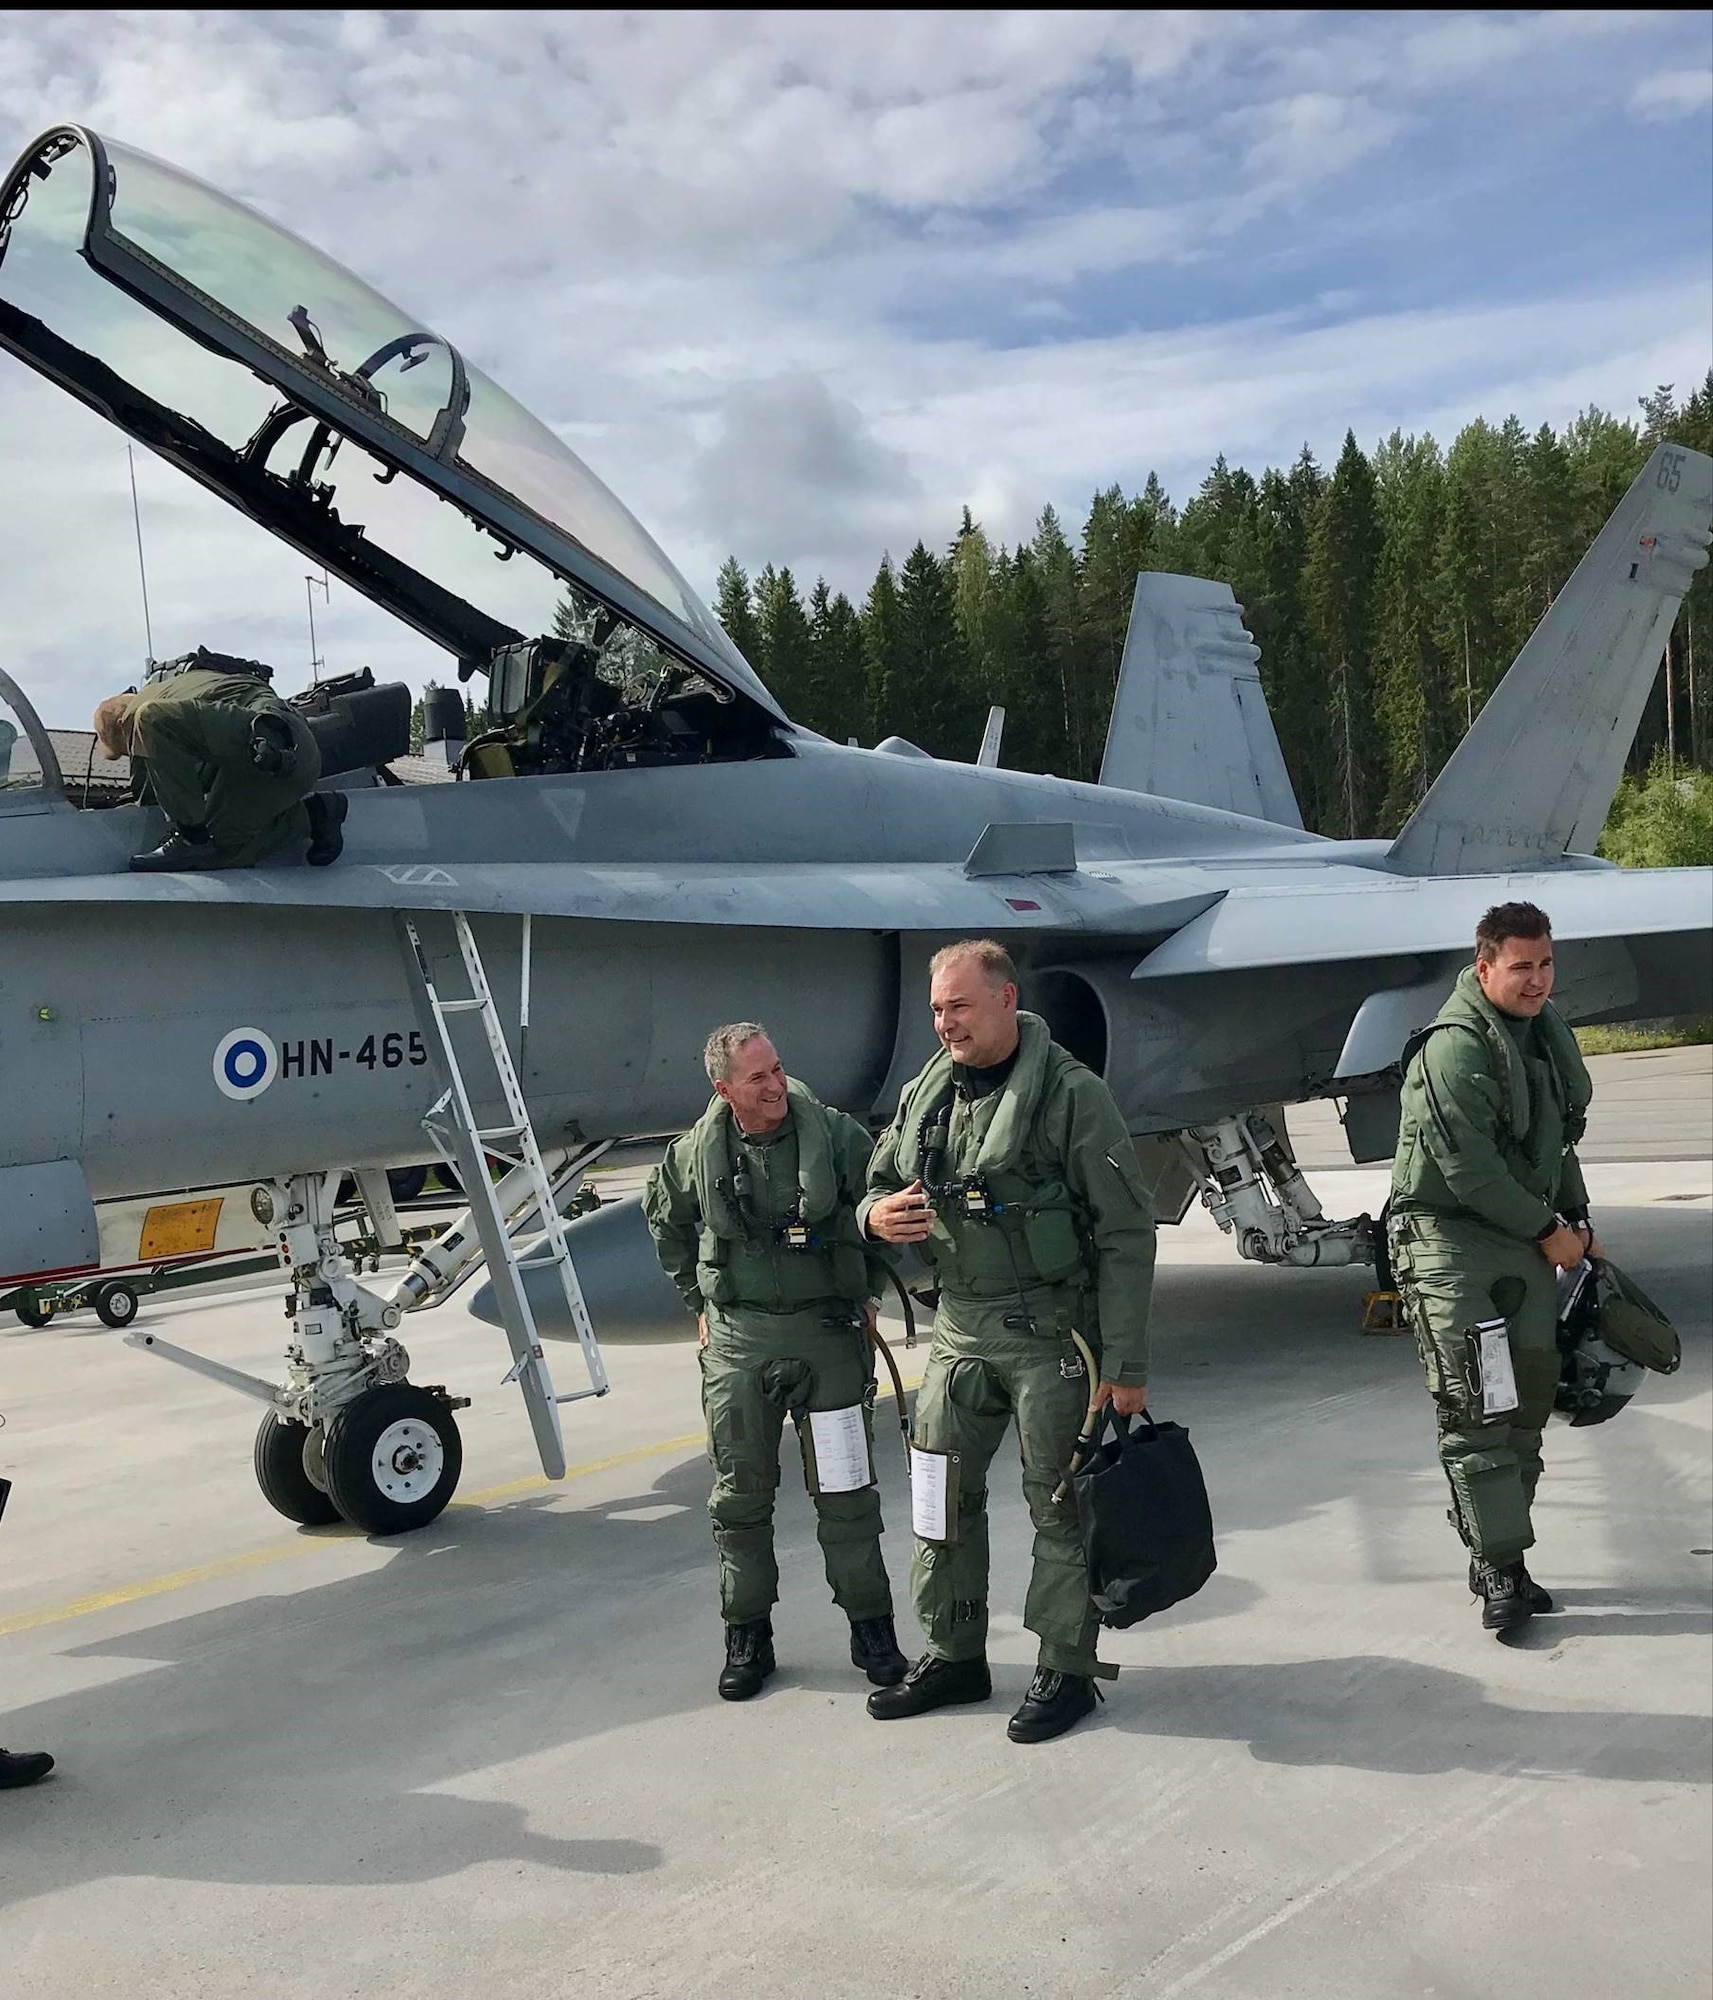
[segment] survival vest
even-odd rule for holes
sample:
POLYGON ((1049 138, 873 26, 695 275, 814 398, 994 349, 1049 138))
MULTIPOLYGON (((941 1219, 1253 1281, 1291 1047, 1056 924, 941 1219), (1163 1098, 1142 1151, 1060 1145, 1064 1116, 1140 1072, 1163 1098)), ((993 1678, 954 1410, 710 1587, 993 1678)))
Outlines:
POLYGON ((728 1105, 717 1095, 690 1134, 688 1170, 701 1220, 698 1247, 698 1283, 706 1302, 786 1311, 830 1300, 857 1304, 869 1295, 868 1267, 851 1197, 840 1189, 831 1114, 809 1090, 793 1078, 787 1085, 797 1164, 797 1198, 781 1212, 766 1212, 741 1165, 741 1140, 728 1105), (782 1234, 787 1221, 800 1222, 809 1231, 809 1248, 789 1249, 782 1234))
POLYGON ((1424 1119, 1436 1122, 1449 1145, 1455 1142, 1455 1115, 1439 1102, 1420 1054, 1430 1039, 1456 1028, 1457 1062, 1486 1073, 1501 1086, 1495 1141, 1511 1175, 1528 1192, 1551 1204, 1556 1198, 1565 1155, 1583 1137, 1593 1085, 1571 1029, 1549 1002, 1537 1018, 1539 1055, 1551 1073, 1551 1084, 1541 1097, 1531 1089, 1529 1066, 1506 1024, 1482 990, 1473 968, 1465 968, 1436 1020, 1410 1039, 1401 1058, 1405 1077, 1404 1114, 1391 1194, 1396 1205, 1445 1210, 1458 1206, 1415 1129, 1424 1119))
POLYGON ((1019 1059, 997 1092, 967 1101, 955 1092, 951 1055, 941 1049, 910 1087, 899 1109, 898 1169, 907 1180, 920 1178, 936 1209, 936 1223, 922 1248, 946 1291, 976 1299, 1014 1298, 1043 1288, 1092 1284, 1094 1262, 1083 1217, 1066 1180, 1063 1163, 1049 1156, 1039 1136, 1041 1112, 1079 1065, 1052 1040, 1045 1023, 1032 1013, 1019 1011, 1019 1059), (972 1181, 988 1219, 972 1219, 967 1194, 972 1181))

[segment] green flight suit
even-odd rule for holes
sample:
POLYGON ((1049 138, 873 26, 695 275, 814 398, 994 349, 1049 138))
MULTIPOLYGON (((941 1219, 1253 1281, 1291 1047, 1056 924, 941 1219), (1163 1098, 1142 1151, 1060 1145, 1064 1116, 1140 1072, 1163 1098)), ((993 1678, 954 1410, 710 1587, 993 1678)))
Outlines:
POLYGON ((129 712, 146 792, 176 826, 206 825, 222 866, 248 866, 295 848, 300 856, 311 835, 305 800, 321 775, 319 748, 305 719, 257 678, 197 668, 145 686, 134 699, 129 712), (250 749, 253 719, 263 713, 282 718, 292 740, 282 771, 265 773, 254 764, 250 749))
POLYGON ((1530 1511, 1541 1474, 1541 1435, 1552 1408, 1560 1368, 1556 1344, 1556 1271, 1538 1247, 1562 1217, 1584 1218, 1588 1199, 1574 1147, 1583 1129, 1592 1086, 1570 1029, 1549 1004, 1534 1021, 1507 1016, 1491 1005, 1470 966, 1407 1062, 1387 1224, 1393 1267, 1438 1411, 1439 1454, 1452 1495, 1451 1521, 1478 1562, 1496 1567, 1518 1560, 1534 1541, 1530 1511), (1503 1317, 1518 1397, 1516 1410, 1490 1419, 1484 1415, 1473 1328, 1503 1317))
POLYGON ((761 1140, 744 1136, 718 1096, 696 1126, 673 1143, 648 1182, 644 1208, 660 1260, 692 1313, 705 1314, 709 1341, 700 1354, 703 1403, 715 1480, 709 1504, 719 1562, 722 1614, 729 1624, 765 1617, 779 1594, 773 1520, 783 1424, 789 1415, 798 1430, 827 1577, 835 1601, 852 1621, 891 1615, 892 1595, 880 1549, 883 1523, 877 1487, 830 1493, 816 1491, 811 1413, 861 1407, 872 1458, 873 1361, 862 1307, 889 1282, 886 1259, 862 1241, 854 1218, 872 1143, 866 1129, 792 1080, 786 1122, 761 1140), (793 1251, 780 1238, 792 1221, 808 1225, 817 1247, 793 1251))
POLYGON ((1094 1657, 1097 1629, 1074 1502, 1053 1503, 1087 1406, 1090 1383, 1069 1333, 1075 1327, 1095 1353, 1105 1378, 1122 1385, 1146 1385, 1155 1234, 1148 1191, 1121 1113, 1104 1083, 1052 1041, 1043 1020, 1020 1011, 1020 1048, 1004 1079, 960 1070, 942 1050, 907 1087, 871 1161, 863 1221, 874 1201, 922 1179, 937 1213, 923 1250, 935 1269, 940 1299, 927 1366, 915 1407, 913 1441, 919 1450, 956 1454, 957 1507, 945 1544, 916 1539, 912 1562, 912 1600, 932 1653, 952 1661, 984 1654, 988 1620, 987 1474, 993 1455, 1013 1421, 1020 1437, 1023 1489, 1036 1533, 1023 1624, 1038 1637, 1040 1666, 1075 1675, 1107 1674, 1094 1657), (974 1221, 944 1190, 974 1174, 997 1213, 974 1221))

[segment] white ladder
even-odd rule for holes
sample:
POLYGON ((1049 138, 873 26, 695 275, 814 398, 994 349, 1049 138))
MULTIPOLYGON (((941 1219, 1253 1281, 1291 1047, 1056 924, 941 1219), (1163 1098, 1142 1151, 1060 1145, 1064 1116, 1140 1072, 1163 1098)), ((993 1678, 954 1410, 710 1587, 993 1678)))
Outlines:
POLYGON ((467 915, 461 911, 450 913, 470 989, 468 996, 443 998, 437 990, 415 921, 400 914, 423 994, 438 1037, 448 1087, 423 1120, 426 1130, 463 1178, 513 1357, 513 1366, 504 1379, 518 1381, 530 1417, 544 1471, 549 1478, 563 1478, 566 1466, 558 1405, 608 1394, 606 1370, 565 1234, 564 1225, 467 915), (556 1268, 592 1386, 562 1396, 555 1392, 526 1290, 525 1272, 549 1265, 556 1268), (478 1127, 450 1029, 451 1016, 479 1013, 509 1121, 502 1126, 478 1127), (524 1175, 545 1232, 533 1248, 520 1258, 486 1170, 488 1153, 524 1175))

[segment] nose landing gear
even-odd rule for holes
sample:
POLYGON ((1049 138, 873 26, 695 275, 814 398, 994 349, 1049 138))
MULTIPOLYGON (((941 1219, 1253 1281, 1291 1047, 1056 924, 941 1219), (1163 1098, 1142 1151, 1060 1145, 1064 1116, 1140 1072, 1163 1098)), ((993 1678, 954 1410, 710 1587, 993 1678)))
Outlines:
POLYGON ((127 1344, 158 1355, 268 1405, 253 1446, 257 1484, 274 1510, 303 1526, 326 1526, 343 1519, 369 1534, 392 1535, 427 1525, 449 1504, 462 1471, 462 1447, 454 1412, 469 1400, 408 1382, 409 1356, 392 1331, 400 1324, 401 1307, 362 1285, 332 1226, 336 1175, 320 1171, 273 1183, 271 1215, 291 1286, 286 1308, 290 1325, 285 1382, 280 1386, 142 1331, 127 1335, 127 1344))

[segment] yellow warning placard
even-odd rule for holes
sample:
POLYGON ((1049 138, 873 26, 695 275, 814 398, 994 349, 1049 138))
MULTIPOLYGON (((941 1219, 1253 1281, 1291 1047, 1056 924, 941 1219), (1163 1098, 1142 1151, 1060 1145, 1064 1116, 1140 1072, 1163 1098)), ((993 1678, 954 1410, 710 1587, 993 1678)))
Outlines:
POLYGON ((146 1210, 139 1245, 139 1262, 213 1251, 224 1197, 213 1198, 153 1206, 146 1210))

